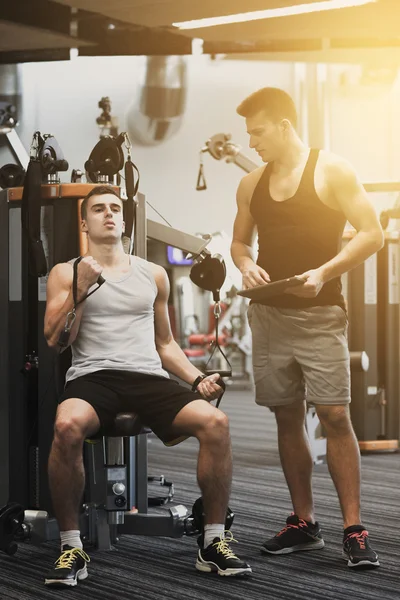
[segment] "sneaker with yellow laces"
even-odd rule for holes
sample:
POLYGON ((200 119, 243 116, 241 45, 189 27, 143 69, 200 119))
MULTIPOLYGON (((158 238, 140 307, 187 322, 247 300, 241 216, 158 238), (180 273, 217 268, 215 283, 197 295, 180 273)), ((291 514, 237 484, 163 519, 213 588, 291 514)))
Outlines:
POLYGON ((60 555, 51 571, 48 574, 45 579, 45 584, 52 586, 76 586, 78 582, 87 578, 88 576, 87 565, 90 561, 89 557, 81 548, 73 548, 67 545, 65 545, 60 555))
POLYGON ((248 576, 252 571, 251 567, 244 561, 237 557, 228 544, 236 541, 230 531, 226 531, 224 536, 214 538, 213 542, 207 547, 203 549, 203 535, 198 538, 199 549, 195 568, 202 572, 215 572, 222 576, 248 576))

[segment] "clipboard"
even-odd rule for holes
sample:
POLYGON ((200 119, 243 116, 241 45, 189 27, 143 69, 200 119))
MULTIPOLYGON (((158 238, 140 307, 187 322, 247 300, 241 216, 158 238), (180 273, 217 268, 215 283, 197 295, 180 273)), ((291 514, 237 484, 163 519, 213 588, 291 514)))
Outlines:
POLYGON ((239 295, 257 301, 265 300, 273 296, 284 293, 288 288, 300 285, 304 283, 304 280, 296 276, 292 277, 265 284, 248 289, 239 291, 236 293, 239 295))

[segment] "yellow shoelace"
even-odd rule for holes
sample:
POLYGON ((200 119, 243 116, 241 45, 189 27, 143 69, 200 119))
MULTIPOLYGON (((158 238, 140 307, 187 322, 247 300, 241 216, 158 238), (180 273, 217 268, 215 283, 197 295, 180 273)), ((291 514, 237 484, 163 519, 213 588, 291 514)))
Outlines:
POLYGON ((74 548, 69 550, 64 551, 55 563, 55 569, 71 568, 74 561, 78 555, 88 563, 90 562, 90 558, 82 549, 78 548, 74 548))
POLYGON ((237 557, 230 548, 228 544, 232 542, 238 542, 233 537, 231 531, 227 530, 221 535, 220 541, 213 543, 213 546, 216 547, 217 552, 223 554, 224 557, 228 559, 236 559, 237 557), (223 538, 222 535, 226 535, 223 538))

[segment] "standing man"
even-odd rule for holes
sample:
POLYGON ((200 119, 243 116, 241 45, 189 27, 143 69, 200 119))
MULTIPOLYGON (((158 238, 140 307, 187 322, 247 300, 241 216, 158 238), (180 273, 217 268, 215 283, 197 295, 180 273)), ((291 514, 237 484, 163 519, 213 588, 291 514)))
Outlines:
POLYGON ((251 147, 255 149, 265 165, 242 178, 237 193, 237 212, 231 249, 233 259, 243 276, 243 285, 245 289, 297 275, 304 279, 302 284, 264 301, 250 304, 248 316, 253 337, 253 366, 257 403, 273 410, 277 421, 280 458, 295 513, 287 519, 285 527, 261 546, 264 553, 279 554, 323 548, 324 544, 319 525, 315 520, 312 487, 312 458, 305 426, 306 400, 314 405, 327 437, 327 458, 329 471, 337 491, 343 516, 343 554, 349 567, 379 566, 378 556, 372 549, 360 513, 360 455, 349 412, 350 392, 350 369, 347 339, 347 318, 340 276, 360 264, 383 246, 383 234, 374 210, 352 167, 342 158, 328 152, 309 148, 296 134, 297 114, 292 98, 281 89, 263 88, 246 98, 236 110, 245 119, 251 147), (341 250, 341 241, 346 220, 357 230, 355 237, 341 250), (259 248, 257 262, 253 258, 252 246, 257 231, 259 248))

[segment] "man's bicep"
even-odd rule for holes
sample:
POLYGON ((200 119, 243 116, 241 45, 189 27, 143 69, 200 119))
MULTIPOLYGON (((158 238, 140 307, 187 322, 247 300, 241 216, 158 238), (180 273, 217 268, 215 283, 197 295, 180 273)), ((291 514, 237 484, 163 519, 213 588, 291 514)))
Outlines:
POLYGON ((250 204, 248 190, 242 179, 237 192, 237 212, 233 229, 233 241, 241 242, 249 246, 253 244, 256 232, 256 228, 255 223, 250 211, 250 204))
POLYGON ((46 291, 46 312, 45 319, 50 318, 55 313, 61 310, 70 293, 72 281, 72 269, 69 269, 69 265, 56 265, 49 274, 46 291))
POLYGON ((169 317, 168 310, 168 304, 164 301, 157 298, 154 304, 154 313, 155 335, 156 345, 160 346, 168 344, 172 338, 172 334, 169 317))
POLYGON ((332 172, 333 177, 331 187, 332 187, 338 204, 348 222, 358 231, 362 230, 367 231, 374 229, 380 229, 379 221, 376 212, 370 199, 362 184, 359 180, 353 168, 345 162, 336 166, 332 172))
POLYGON ((172 338, 168 309, 168 304, 170 288, 168 277, 164 269, 155 265, 154 275, 158 291, 157 296, 154 302, 154 317, 155 335, 156 345, 166 345, 172 338))
POLYGON ((238 210, 234 223, 233 232, 233 242, 240 242, 245 244, 250 247, 253 245, 256 233, 255 223, 251 217, 245 212, 238 210))

